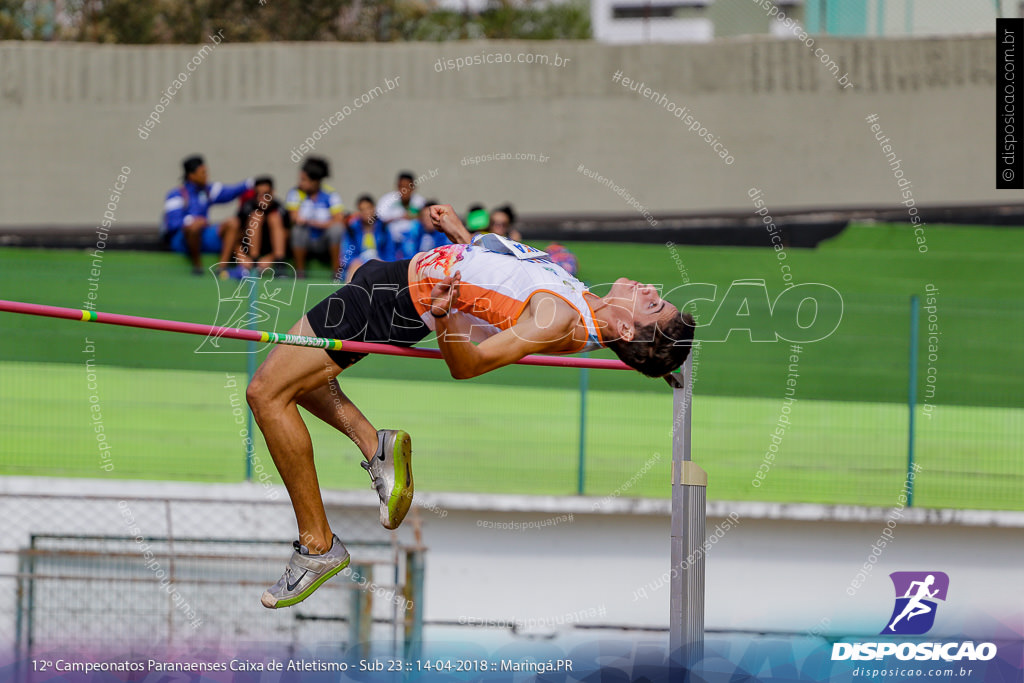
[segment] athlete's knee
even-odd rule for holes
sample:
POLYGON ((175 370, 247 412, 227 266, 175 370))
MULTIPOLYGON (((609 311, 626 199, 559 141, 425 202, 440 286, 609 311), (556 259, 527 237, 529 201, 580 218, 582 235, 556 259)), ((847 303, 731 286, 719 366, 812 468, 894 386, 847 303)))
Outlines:
POLYGON ((257 415, 269 409, 274 400, 275 393, 269 383, 265 382, 258 372, 252 379, 246 389, 246 400, 253 413, 257 415))

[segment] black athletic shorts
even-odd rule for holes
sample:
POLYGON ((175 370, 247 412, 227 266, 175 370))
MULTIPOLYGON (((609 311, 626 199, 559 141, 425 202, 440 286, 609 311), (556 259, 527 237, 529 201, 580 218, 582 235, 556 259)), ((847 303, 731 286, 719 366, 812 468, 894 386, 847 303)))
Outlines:
MULTIPOLYGON (((343 286, 312 308, 306 316, 315 334, 320 337, 408 346, 412 346, 431 332, 416 312, 408 287, 408 271, 410 260, 391 262, 371 260, 360 267, 350 283, 343 286)), ((344 370, 368 355, 340 350, 327 350, 328 355, 344 370)))

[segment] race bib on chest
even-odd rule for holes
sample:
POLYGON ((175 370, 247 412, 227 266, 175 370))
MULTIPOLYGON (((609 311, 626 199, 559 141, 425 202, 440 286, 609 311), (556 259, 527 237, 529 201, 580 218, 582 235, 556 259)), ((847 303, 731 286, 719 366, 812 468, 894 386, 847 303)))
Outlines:
POLYGON ((540 250, 493 233, 478 235, 472 242, 488 250, 497 253, 512 255, 521 260, 527 260, 548 257, 547 252, 540 250))

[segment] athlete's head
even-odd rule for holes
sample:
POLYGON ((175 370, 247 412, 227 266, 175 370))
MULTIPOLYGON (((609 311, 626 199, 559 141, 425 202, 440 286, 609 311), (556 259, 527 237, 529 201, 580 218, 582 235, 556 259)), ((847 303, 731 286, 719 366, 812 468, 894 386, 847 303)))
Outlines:
POLYGON ((185 181, 190 182, 198 186, 205 187, 208 181, 207 170, 203 157, 199 155, 192 155, 182 160, 183 172, 183 177, 185 181))
POLYGON ((613 284, 609 294, 604 297, 600 318, 608 324, 604 333, 608 345, 624 363, 650 377, 661 377, 679 368, 688 356, 694 336, 695 325, 691 315, 680 311, 673 304, 662 298, 655 286, 621 278, 613 284))
POLYGON ((306 158, 300 170, 298 188, 307 194, 319 192, 321 181, 330 175, 329 165, 326 159, 319 157, 311 156, 306 158))

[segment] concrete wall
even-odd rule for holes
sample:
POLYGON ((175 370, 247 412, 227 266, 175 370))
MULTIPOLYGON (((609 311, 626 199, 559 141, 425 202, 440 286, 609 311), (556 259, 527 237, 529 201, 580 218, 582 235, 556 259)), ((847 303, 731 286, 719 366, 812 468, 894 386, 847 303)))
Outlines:
MULTIPOLYGON (((887 575, 894 571, 942 571, 949 575, 951 589, 932 635, 949 638, 968 628, 974 637, 1006 638, 1024 619, 1020 601, 1008 603, 1006 590, 1024 579, 1024 549, 1020 542, 1024 517, 1019 513, 985 513, 973 520, 950 513, 910 511, 900 520, 872 568, 851 585, 879 540, 889 509, 717 502, 710 506, 707 527, 709 537, 720 524, 725 532, 709 550, 706 566, 706 626, 707 630, 825 634, 843 636, 879 633, 892 609, 894 588, 887 575), (725 519, 735 511, 739 522, 729 529, 725 519)), ((426 587, 426 619, 440 622, 521 620, 536 633, 564 631, 576 622, 591 626, 626 626, 636 628, 668 628, 669 514, 667 501, 647 501, 647 508, 630 512, 607 505, 594 512, 592 500, 564 499, 557 503, 532 502, 534 510, 454 509, 455 500, 423 496, 451 513, 444 518, 425 513, 424 538, 429 548, 426 587), (519 523, 519 530, 481 526, 481 522, 519 523), (555 522, 568 513, 572 521, 555 522)))
MULTIPOLYGON (((1024 619, 1019 587, 1024 581, 1024 513, 904 509, 898 518, 887 508, 712 501, 708 509, 707 538, 721 525, 718 542, 709 545, 706 567, 706 628, 710 631, 739 631, 847 636, 879 633, 893 607, 893 587, 887 575, 894 571, 943 571, 950 577, 950 588, 931 635, 938 638, 954 637, 966 629, 974 638, 1019 638, 1024 619), (889 519, 897 520, 870 570, 858 578, 889 519)), ((418 528, 427 551, 425 582, 425 617, 430 628, 454 639, 474 639, 487 633, 508 635, 514 622, 520 637, 569 636, 579 626, 661 630, 668 627, 670 506, 669 500, 455 494, 418 491, 415 508, 397 533, 404 543, 412 542, 418 528)), ((124 522, 112 503, 109 529, 99 519, 70 519, 65 508, 82 496, 163 500, 167 498, 220 505, 222 539, 261 519, 247 537, 282 541, 282 559, 295 528, 284 487, 276 487, 276 502, 267 502, 267 490, 256 484, 193 484, 162 482, 10 477, 0 479, 0 503, 6 494, 54 496, 48 520, 14 518, 9 543, 16 542, 19 523, 29 522, 34 532, 124 534, 124 522)), ((332 527, 345 540, 382 537, 371 490, 323 492, 332 527)), ((174 527, 183 537, 206 537, 207 516, 190 515, 179 502, 174 527)))
POLYGON ((315 150, 334 160, 334 184, 349 204, 363 190, 378 195, 391 188, 398 168, 433 174, 421 191, 464 208, 470 201, 513 201, 524 213, 634 212, 615 191, 576 170, 581 165, 612 180, 653 212, 751 210, 748 188, 761 188, 770 207, 898 206, 899 190, 865 118, 873 112, 894 146, 919 204, 997 202, 992 169, 994 48, 990 37, 935 40, 819 40, 820 46, 854 85, 844 89, 808 47, 794 40, 725 41, 702 45, 614 46, 566 42, 363 45, 333 44, 221 45, 197 56, 199 46, 141 47, 0 43, 0 225, 95 225, 101 222, 122 165, 131 171, 116 202, 115 225, 157 223, 164 193, 178 182, 180 158, 196 150, 206 155, 213 179, 232 180, 265 171, 274 174, 282 190, 294 183, 293 151, 335 112, 353 108, 323 135, 315 150), (611 80, 617 71, 659 92, 700 119, 736 160, 730 166, 668 110, 611 80), (480 56, 496 52, 516 58, 529 52, 569 61, 561 66, 515 63, 445 69, 439 60, 480 56), (142 140, 138 131, 168 88, 178 89, 161 108, 160 123, 142 140), (470 166, 470 156, 533 153, 534 160, 495 160, 470 166), (173 81, 195 57, 199 61, 180 88, 173 81), (380 85, 380 94, 358 109, 352 102, 380 85))

